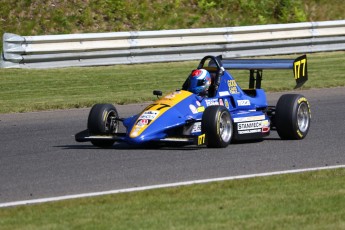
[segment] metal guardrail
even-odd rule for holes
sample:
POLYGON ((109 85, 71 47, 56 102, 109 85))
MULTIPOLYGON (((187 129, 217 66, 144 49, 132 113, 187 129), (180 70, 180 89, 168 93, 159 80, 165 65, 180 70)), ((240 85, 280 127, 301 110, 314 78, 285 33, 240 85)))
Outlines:
POLYGON ((345 50, 345 19, 336 21, 331 21, 251 26, 235 27, 191 29, 151 31, 145 31, 75 34, 59 35, 27 36, 5 33, 3 37, 3 50, 0 62, 0 67, 7 68, 47 68, 77 66, 89 66, 142 63, 197 60, 206 55, 222 55, 226 58, 299 53, 345 50))

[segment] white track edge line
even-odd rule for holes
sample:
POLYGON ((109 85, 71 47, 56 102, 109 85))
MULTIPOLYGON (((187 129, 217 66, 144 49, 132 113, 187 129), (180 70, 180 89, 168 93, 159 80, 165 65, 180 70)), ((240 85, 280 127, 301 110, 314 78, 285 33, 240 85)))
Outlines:
POLYGON ((97 196, 114 194, 141 191, 164 188, 183 186, 197 184, 201 184, 213 182, 227 181, 231 180, 244 179, 269 176, 287 174, 306 172, 331 169, 345 168, 345 165, 337 165, 335 166, 330 166, 310 168, 300 169, 281 171, 252 174, 235 176, 215 178, 181 182, 172 183, 138 187, 123 189, 114 190, 98 192, 69 195, 54 197, 37 199, 18 201, 4 203, 0 203, 0 208, 16 206, 23 205, 43 203, 57 201, 72 199, 81 198, 93 197, 97 196))

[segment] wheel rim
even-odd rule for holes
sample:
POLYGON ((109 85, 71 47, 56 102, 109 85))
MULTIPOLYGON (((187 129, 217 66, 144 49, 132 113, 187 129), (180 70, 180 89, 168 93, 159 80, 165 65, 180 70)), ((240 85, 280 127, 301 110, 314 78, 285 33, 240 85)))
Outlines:
POLYGON ((109 111, 107 115, 105 125, 105 129, 106 133, 117 133, 118 129, 118 121, 116 120, 117 116, 117 113, 114 111, 109 111))
POLYGON ((298 108, 297 115, 298 127, 301 132, 305 132, 308 129, 310 116, 309 115, 309 109, 306 103, 301 103, 298 108))
POLYGON ((227 113, 223 112, 220 117, 219 126, 219 132, 221 137, 224 142, 229 142, 231 138, 232 134, 230 117, 227 113))

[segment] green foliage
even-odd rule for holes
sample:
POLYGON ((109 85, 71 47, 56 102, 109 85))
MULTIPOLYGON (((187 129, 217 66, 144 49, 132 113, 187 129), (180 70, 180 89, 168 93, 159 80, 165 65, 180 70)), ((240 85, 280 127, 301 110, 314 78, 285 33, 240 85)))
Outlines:
POLYGON ((21 35, 31 35, 75 33, 144 30, 178 29, 189 28, 218 27, 275 23, 285 23, 316 20, 344 19, 343 9, 345 8, 345 2, 333 0, 308 0, 304 1, 300 0, 177 0, 143 0, 139 1, 105 0, 100 1, 90 0, 57 1, 53 0, 44 1, 38 0, 1 0, 0 15, 0 37, 4 32, 15 33, 21 35))
POLYGON ((213 2, 215 1, 205 0, 198 0, 198 6, 202 12, 206 12, 217 6, 217 3, 213 2))
POLYGON ((302 2, 295 0, 281 0, 276 2, 278 3, 276 6, 274 11, 276 15, 274 16, 279 19, 283 23, 293 21, 299 22, 307 20, 306 19, 306 15, 303 8, 302 2))
MULTIPOLYGON (((26 36, 34 35, 102 32, 108 32, 142 30, 154 30, 196 28, 239 26, 261 24, 288 23, 308 21, 344 19, 345 1, 329 0, 305 0, 217 0, 148 0, 134 1, 112 0, 84 0, 62 1, 50 0, 46 1, 36 0, 1 0, 0 15, 0 37, 6 32, 26 36)), ((2 43, 0 43, 0 51, 2 48, 2 43)))

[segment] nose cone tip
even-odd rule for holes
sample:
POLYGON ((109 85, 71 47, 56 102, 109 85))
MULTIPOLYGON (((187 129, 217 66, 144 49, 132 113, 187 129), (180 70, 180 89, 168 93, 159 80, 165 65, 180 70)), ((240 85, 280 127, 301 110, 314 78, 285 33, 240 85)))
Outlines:
POLYGON ((138 137, 139 134, 135 132, 133 134, 132 132, 129 136, 130 138, 134 138, 138 137))
POLYGON ((137 133, 132 133, 134 134, 130 134, 128 139, 126 140, 129 142, 133 144, 140 144, 144 142, 145 142, 146 139, 144 135, 141 135, 137 133))

